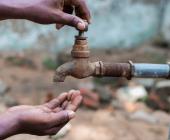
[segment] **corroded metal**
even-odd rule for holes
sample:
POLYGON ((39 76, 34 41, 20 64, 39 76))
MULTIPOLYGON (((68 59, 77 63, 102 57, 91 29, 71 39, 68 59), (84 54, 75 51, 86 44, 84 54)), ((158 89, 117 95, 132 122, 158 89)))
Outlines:
POLYGON ((71 76, 80 79, 92 76, 101 77, 124 77, 128 79, 129 81, 132 77, 147 78, 170 78, 170 64, 134 64, 131 60, 127 63, 108 63, 100 61, 96 62, 91 62, 89 59, 90 55, 90 51, 89 51, 87 39, 82 31, 80 31, 78 36, 75 37, 75 43, 73 46, 72 52, 71 52, 73 59, 74 60, 65 64, 64 64, 57 69, 54 78, 54 82, 64 82, 64 81, 67 76, 71 76))
POLYGON ((90 56, 90 52, 88 48, 88 44, 87 39, 86 37, 76 36, 75 39, 75 44, 74 45, 71 53, 73 58, 89 58, 90 56))

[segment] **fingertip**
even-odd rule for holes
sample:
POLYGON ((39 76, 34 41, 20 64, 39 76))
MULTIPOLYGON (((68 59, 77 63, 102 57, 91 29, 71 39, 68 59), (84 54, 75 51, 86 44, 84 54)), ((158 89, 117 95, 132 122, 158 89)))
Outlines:
POLYGON ((75 92, 75 90, 70 90, 68 93, 67 99, 70 100, 71 100, 72 96, 75 92))
POLYGON ((75 118, 75 112, 71 110, 67 110, 67 112, 69 119, 71 119, 75 118))
POLYGON ((76 90, 76 94, 78 95, 82 95, 81 94, 80 90, 76 90))
POLYGON ((84 22, 78 22, 77 27, 79 30, 85 30, 86 26, 84 22))

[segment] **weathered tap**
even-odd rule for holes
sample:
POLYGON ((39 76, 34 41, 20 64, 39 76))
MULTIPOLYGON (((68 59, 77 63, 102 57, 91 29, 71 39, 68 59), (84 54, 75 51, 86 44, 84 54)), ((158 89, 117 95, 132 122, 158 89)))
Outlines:
POLYGON ((134 64, 130 61, 127 63, 107 63, 100 61, 96 62, 92 62, 89 60, 90 52, 88 46, 87 38, 84 36, 84 32, 80 31, 78 36, 75 37, 75 43, 72 50, 71 54, 73 58, 73 61, 64 64, 57 69, 54 78, 54 82, 64 82, 64 81, 67 76, 71 76, 80 79, 85 78, 90 76, 103 77, 103 76, 108 77, 124 77, 128 79, 131 79, 132 77, 149 78, 170 78, 170 65, 168 64, 134 64))
POLYGON ((84 36, 84 32, 80 31, 79 30, 79 35, 75 37, 75 43, 72 50, 71 54, 73 58, 73 61, 69 62, 65 64, 64 64, 57 69, 54 77, 54 81, 57 82, 64 82, 66 76, 72 76, 76 78, 81 79, 86 77, 93 76, 96 72, 96 66, 99 65, 99 62, 93 62, 95 63, 90 62, 89 58, 90 54, 90 52, 88 46, 87 37, 84 36))
POLYGON ((56 71, 54 78, 54 82, 64 82, 64 81, 67 76, 71 76, 80 79, 92 76, 106 76, 119 77, 123 77, 130 78, 131 75, 130 72, 131 67, 129 63, 104 63, 101 61, 96 62, 92 62, 89 60, 90 54, 90 52, 88 46, 87 37, 84 36, 84 32, 79 31, 79 35, 75 37, 75 41, 71 54, 73 58, 73 60, 60 66, 56 71))

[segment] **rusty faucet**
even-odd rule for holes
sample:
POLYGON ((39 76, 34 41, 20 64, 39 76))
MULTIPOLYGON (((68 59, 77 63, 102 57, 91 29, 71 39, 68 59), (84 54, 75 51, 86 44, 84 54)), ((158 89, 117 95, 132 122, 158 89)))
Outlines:
POLYGON ((85 78, 91 76, 93 76, 96 72, 96 66, 99 65, 99 62, 93 62, 95 63, 90 62, 89 58, 90 56, 90 52, 88 46, 87 37, 84 36, 84 31, 79 31, 79 35, 77 36, 75 36, 75 43, 72 50, 71 54, 73 58, 73 61, 69 62, 65 64, 64 64, 57 69, 54 77, 54 81, 57 82, 64 82, 66 76, 72 76, 79 79, 85 78))
POLYGON ((64 64, 59 67, 56 71, 54 78, 54 82, 64 82, 64 81, 67 76, 71 76, 76 78, 81 79, 92 76, 97 77, 124 77, 130 80, 132 77, 147 78, 170 78, 170 64, 134 64, 130 61, 127 63, 107 63, 100 61, 96 62, 92 62, 89 60, 90 56, 90 52, 88 46, 87 37, 84 36, 84 32, 83 31, 79 31, 79 35, 75 37, 75 43, 72 50, 71 54, 73 58, 73 61, 64 64))

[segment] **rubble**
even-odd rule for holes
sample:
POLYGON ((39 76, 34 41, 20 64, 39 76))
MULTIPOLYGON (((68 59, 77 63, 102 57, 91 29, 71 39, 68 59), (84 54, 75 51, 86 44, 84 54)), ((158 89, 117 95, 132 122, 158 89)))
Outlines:
POLYGON ((107 103, 107 104, 111 102, 112 98, 112 93, 108 86, 102 86, 96 85, 94 90, 99 96, 101 104, 102 103, 107 103))
POLYGON ((4 82, 1 80, 0 81, 0 96, 2 96, 9 90, 9 86, 4 82))
POLYGON ((70 123, 67 123, 56 135, 52 136, 50 136, 50 139, 54 140, 58 140, 68 134, 72 127, 70 123))
POLYGON ((157 124, 159 121, 160 120, 153 115, 150 114, 152 113, 148 113, 140 110, 138 111, 137 111, 130 115, 130 119, 134 120, 138 120, 153 124, 157 124))
POLYGON ((2 101, 7 107, 11 107, 19 105, 18 101, 14 98, 12 96, 6 95, 3 97, 2 96, 2 101))
POLYGON ((116 95, 119 100, 123 102, 134 102, 138 101, 138 100, 146 97, 147 96, 147 92, 145 88, 141 85, 137 85, 136 83, 132 82, 130 82, 128 86, 120 88, 117 90, 116 95))
POLYGON ((99 101, 99 97, 98 94, 89 90, 85 89, 80 89, 81 93, 83 96, 83 103, 82 104, 87 107, 92 109, 96 109, 99 108, 99 103, 100 105, 99 101))
POLYGON ((170 81, 166 80, 162 81, 158 81, 153 89, 149 95, 149 96, 146 102, 148 106, 152 108, 152 109, 156 109, 163 110, 169 112, 170 112, 170 81))
POLYGON ((30 59, 25 57, 24 55, 16 54, 18 55, 10 56, 6 57, 5 60, 6 64, 14 66, 24 67, 32 69, 35 69, 36 67, 35 63, 30 59))

